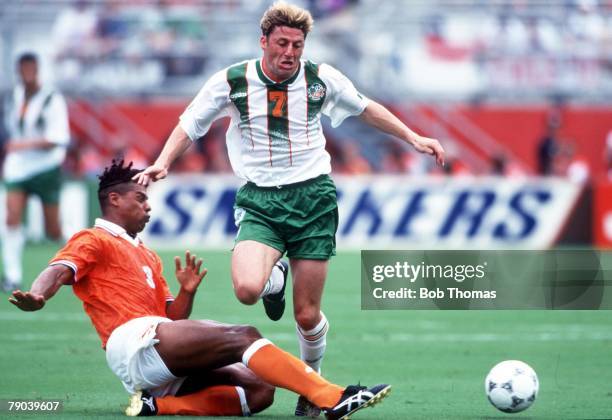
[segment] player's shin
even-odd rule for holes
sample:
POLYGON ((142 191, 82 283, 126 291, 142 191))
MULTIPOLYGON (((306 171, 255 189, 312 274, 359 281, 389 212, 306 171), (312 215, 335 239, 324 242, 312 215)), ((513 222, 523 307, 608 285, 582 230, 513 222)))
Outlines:
POLYGON ((183 415, 206 416, 250 416, 250 411, 247 402, 244 389, 241 387, 225 385, 208 387, 193 393, 181 396, 169 396, 156 398, 157 412, 158 415, 183 415))
POLYGON ((277 347, 267 340, 262 338, 252 343, 243 354, 243 363, 253 371, 260 378, 272 385, 287 389, 304 396, 314 404, 320 407, 332 407, 338 402, 343 392, 343 388, 327 381, 311 368, 295 357, 277 347))
POLYGON ((319 373, 321 372, 321 368, 320 368, 326 348, 326 338, 329 328, 329 324, 324 314, 321 311, 321 320, 312 330, 304 330, 298 325, 296 325, 297 335, 299 344, 301 359, 314 370, 319 373))

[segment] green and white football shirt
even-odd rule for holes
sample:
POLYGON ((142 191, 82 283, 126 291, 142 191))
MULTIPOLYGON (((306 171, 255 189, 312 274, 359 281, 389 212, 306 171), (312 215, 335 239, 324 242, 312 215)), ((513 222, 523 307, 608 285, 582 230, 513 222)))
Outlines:
POLYGON ((70 133, 67 106, 65 100, 61 94, 48 87, 42 87, 25 105, 25 88, 22 84, 14 88, 10 98, 5 105, 5 124, 11 142, 20 143, 40 139, 44 139, 58 146, 47 149, 32 149, 16 151, 8 154, 4 162, 3 171, 4 180, 8 182, 20 182, 61 166, 65 158, 67 147, 70 141, 70 133))
POLYGON ((263 73, 260 60, 249 60, 229 67, 212 76, 180 117, 180 125, 193 141, 200 139, 216 119, 229 115, 231 122, 225 138, 232 167, 236 175, 259 186, 279 186, 303 181, 331 172, 330 156, 325 149, 325 141, 320 120, 322 114, 329 116, 334 127, 338 126, 346 117, 361 114, 369 101, 358 92, 348 78, 332 67, 325 64, 319 65, 309 61, 301 61, 298 71, 289 79, 281 83, 274 82, 263 73))

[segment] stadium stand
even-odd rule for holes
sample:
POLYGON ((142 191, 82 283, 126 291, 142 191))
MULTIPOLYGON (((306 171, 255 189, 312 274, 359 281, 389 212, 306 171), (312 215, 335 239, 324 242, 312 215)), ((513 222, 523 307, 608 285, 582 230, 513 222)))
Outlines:
MULTIPOLYGON (((591 174, 603 177, 609 165, 600 158, 609 126, 610 110, 604 105, 612 92, 611 62, 612 52, 612 2, 580 0, 555 3, 536 1, 519 2, 447 1, 297 1, 309 7, 317 19, 316 29, 308 40, 307 57, 331 63, 348 75, 364 93, 391 106, 400 115, 423 133, 441 138, 447 144, 453 163, 451 173, 488 174, 497 157, 503 157, 511 174, 537 174, 537 143, 546 125, 547 117, 560 104, 562 117, 561 137, 568 140, 564 152, 565 163, 556 172, 564 175, 576 155, 586 160, 591 174), (521 127, 516 127, 511 118, 522 118, 521 127)), ((72 127, 85 156, 89 150, 105 156, 128 151, 141 161, 153 156, 183 106, 211 73, 222 66, 259 54, 257 20, 269 1, 174 0, 78 0, 17 1, 0 4, 2 73, 12 75, 13 56, 28 46, 40 52, 44 60, 52 64, 47 76, 69 95, 72 127)), ((354 120, 337 129, 326 128, 338 172, 351 172, 357 163, 350 160, 357 150, 357 161, 364 158, 371 172, 400 171, 423 174, 433 169, 414 162, 406 164, 391 163, 396 145, 376 133, 363 134, 364 127, 354 120), (382 141, 385 148, 375 147, 382 141)), ((0 80, 0 88, 7 88, 12 83, 11 77, 0 80)), ((223 129, 211 135, 220 135, 214 142, 222 142, 223 129)))

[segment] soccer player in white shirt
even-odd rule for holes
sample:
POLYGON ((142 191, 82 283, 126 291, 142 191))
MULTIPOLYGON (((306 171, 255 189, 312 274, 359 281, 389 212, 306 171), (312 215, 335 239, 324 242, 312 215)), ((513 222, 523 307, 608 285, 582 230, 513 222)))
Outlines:
POLYGON ((3 176, 6 189, 6 227, 2 235, 3 287, 6 292, 20 287, 22 279, 22 253, 24 242, 24 234, 21 227, 23 213, 29 196, 36 195, 42 200, 46 233, 49 238, 56 240, 62 238, 59 217, 59 196, 61 184, 61 175, 60 168, 65 158, 70 136, 66 102, 59 92, 39 82, 37 56, 31 53, 24 53, 18 59, 17 66, 21 83, 17 85, 6 101, 5 123, 9 137, 5 145, 5 158, 3 168, 3 176))
MULTIPOLYGON (((232 280, 236 296, 244 304, 254 304, 262 297, 267 315, 274 320, 280 319, 284 310, 284 294, 287 266, 280 258, 286 253, 290 262, 293 284, 294 315, 302 360, 318 372, 325 351, 328 322, 320 309, 322 294, 330 257, 335 254, 335 236, 338 220, 335 185, 329 176, 331 168, 320 120, 322 114, 331 118, 332 125, 337 126, 348 116, 358 116, 369 125, 409 143, 419 152, 432 155, 441 166, 444 161, 444 150, 437 140, 420 136, 408 128, 382 105, 361 95, 344 75, 330 66, 301 60, 306 36, 314 23, 308 11, 279 1, 266 11, 261 21, 262 35, 260 39, 263 57, 230 66, 210 78, 181 116, 156 162, 134 178, 142 184, 166 178, 171 163, 191 145, 205 134, 216 119, 229 115, 231 121, 227 134, 228 153, 234 172, 247 182, 237 193, 235 218, 239 228, 232 258, 232 280)), ((318 410, 301 397, 295 415, 314 415, 318 410)))

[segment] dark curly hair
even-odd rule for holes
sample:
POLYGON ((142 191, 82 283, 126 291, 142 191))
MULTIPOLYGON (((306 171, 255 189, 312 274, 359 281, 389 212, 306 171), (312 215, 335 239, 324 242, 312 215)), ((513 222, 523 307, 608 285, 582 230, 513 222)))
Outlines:
POLYGON ((98 199, 103 210, 107 202, 109 193, 114 192, 123 194, 130 189, 132 181, 132 177, 142 170, 132 168, 133 162, 131 162, 126 166, 124 166, 124 160, 119 160, 113 159, 110 167, 106 167, 102 175, 98 176, 99 180, 98 193, 98 199))

